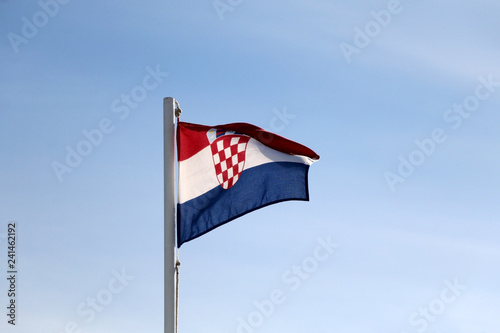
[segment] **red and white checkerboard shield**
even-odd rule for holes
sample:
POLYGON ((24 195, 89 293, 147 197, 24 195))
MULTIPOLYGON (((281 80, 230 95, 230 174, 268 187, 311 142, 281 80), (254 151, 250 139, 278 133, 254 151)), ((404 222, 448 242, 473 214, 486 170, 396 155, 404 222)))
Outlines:
POLYGON ((246 148, 250 137, 245 135, 237 134, 231 131, 224 131, 212 129, 207 132, 210 143, 215 170, 216 177, 220 185, 226 190, 232 187, 238 180, 244 168, 245 162, 246 148))

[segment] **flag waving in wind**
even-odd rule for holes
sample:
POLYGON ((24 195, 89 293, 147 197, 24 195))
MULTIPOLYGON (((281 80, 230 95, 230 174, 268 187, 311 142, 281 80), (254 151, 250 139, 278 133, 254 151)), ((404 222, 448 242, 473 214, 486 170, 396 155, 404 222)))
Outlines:
POLYGON ((250 124, 238 123, 214 126, 208 126, 179 122, 177 133, 177 141, 179 168, 177 223, 178 248, 185 242, 201 236, 217 227, 245 214, 268 205, 289 200, 309 201, 308 186, 308 174, 309 166, 320 158, 315 152, 304 146, 250 124))

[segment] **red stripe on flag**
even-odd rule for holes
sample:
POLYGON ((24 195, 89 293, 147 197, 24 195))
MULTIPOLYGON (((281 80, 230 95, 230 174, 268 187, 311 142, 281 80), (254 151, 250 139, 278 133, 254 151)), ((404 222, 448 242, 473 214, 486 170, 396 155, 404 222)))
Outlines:
POLYGON ((275 150, 288 154, 305 156, 315 160, 319 159, 319 155, 312 150, 305 146, 253 125, 246 123, 235 123, 213 126, 208 126, 183 122, 179 122, 177 134, 178 156, 179 161, 186 160, 200 151, 210 145, 207 136, 207 132, 212 128, 229 131, 234 131, 241 134, 247 135, 267 146, 275 150))

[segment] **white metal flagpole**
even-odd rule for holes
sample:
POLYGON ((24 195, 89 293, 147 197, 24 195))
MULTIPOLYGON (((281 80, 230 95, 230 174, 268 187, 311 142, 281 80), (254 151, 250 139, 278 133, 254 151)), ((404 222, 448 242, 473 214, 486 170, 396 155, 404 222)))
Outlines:
POLYGON ((175 307, 175 149, 174 145, 175 141, 175 100, 171 97, 166 97, 163 102, 164 134, 164 247, 164 333, 175 333, 176 322, 175 307))

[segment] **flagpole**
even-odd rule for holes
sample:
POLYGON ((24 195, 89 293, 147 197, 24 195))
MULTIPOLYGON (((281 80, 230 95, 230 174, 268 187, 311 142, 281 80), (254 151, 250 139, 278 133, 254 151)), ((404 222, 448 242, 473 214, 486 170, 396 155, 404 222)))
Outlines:
POLYGON ((164 137, 164 247, 164 333, 175 333, 175 273, 175 149, 174 145, 175 139, 175 101, 171 96, 163 99, 164 137))

